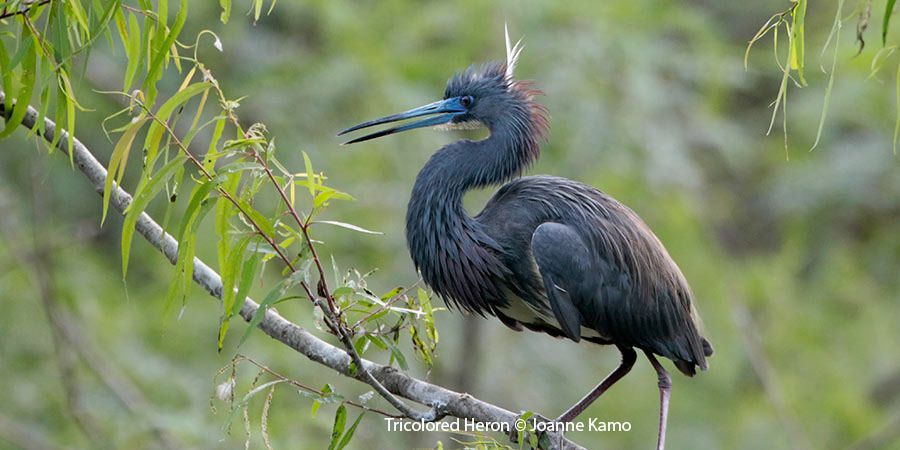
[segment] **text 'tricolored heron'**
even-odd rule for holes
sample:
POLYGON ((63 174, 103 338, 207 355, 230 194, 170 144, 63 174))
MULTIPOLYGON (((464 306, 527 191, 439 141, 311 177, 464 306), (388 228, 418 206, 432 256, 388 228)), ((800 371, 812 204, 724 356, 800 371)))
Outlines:
POLYGON ((369 134, 346 142, 355 143, 411 129, 432 126, 456 127, 485 126, 491 134, 481 141, 460 140, 438 150, 421 170, 413 188, 406 219, 406 234, 410 254, 425 282, 451 306, 479 314, 495 316, 511 329, 540 331, 553 336, 617 346, 622 356, 621 364, 595 388, 556 420, 563 422, 572 421, 599 396, 630 371, 636 359, 635 347, 643 352, 658 375, 660 398, 658 450, 664 447, 671 381, 655 354, 671 359, 679 370, 689 376, 707 368, 706 358, 712 355, 712 346, 700 333, 700 324, 687 281, 658 238, 632 210, 595 188, 568 179, 551 176, 519 177, 537 158, 548 124, 547 110, 533 99, 538 92, 529 83, 516 80, 512 73, 522 46, 511 46, 506 34, 507 61, 470 67, 449 80, 442 100, 414 109, 350 127, 338 135, 377 125, 426 116, 421 120, 369 134), (470 217, 462 206, 463 195, 470 189, 505 183, 476 217, 470 217))

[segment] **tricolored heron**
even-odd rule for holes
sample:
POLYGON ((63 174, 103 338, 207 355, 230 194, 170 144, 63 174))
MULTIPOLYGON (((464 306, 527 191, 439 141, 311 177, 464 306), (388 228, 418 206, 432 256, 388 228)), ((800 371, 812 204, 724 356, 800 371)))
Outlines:
POLYGON ((513 330, 527 329, 561 337, 617 346, 622 356, 621 364, 595 388, 556 420, 566 422, 573 420, 599 396, 630 371, 636 359, 635 347, 644 353, 657 374, 660 393, 660 411, 657 449, 664 447, 671 381, 655 354, 671 359, 679 370, 689 376, 707 368, 706 358, 712 355, 712 346, 700 333, 700 323, 689 286, 675 262, 647 225, 629 208, 599 190, 576 181, 552 176, 519 177, 536 159, 548 127, 547 109, 534 100, 539 91, 512 76, 522 41, 511 47, 506 34, 507 61, 471 67, 449 79, 443 99, 408 111, 367 122, 343 130, 338 135, 373 126, 424 116, 428 118, 349 140, 349 144, 426 126, 461 127, 484 126, 491 134, 481 141, 463 140, 444 146, 431 157, 416 178, 406 216, 406 235, 410 254, 425 282, 451 306, 482 315, 493 315, 513 330), (504 183, 479 214, 470 218, 461 204, 467 190, 504 183))

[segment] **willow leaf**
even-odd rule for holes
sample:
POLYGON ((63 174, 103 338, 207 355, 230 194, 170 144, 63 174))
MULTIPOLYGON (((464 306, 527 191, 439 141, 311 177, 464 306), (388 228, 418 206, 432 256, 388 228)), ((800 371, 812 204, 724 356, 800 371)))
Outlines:
MULTIPOLYGON (((170 49, 175 42, 187 18, 188 5, 187 0, 181 0, 179 10, 176 16, 176 19, 166 36, 161 43, 156 46, 156 52, 150 64, 145 81, 145 89, 147 93, 148 103, 152 104, 156 95, 156 83, 161 77, 162 66, 163 62, 169 53, 170 49)), ((162 33, 165 27, 163 19, 156 33, 162 33)), ((164 19, 166 14, 162 11, 163 1, 160 1, 160 17, 164 19)))
POLYGON ((379 235, 384 233, 381 232, 369 230, 352 224, 337 221, 325 220, 311 222, 316 223, 328 224, 368 234, 374 234, 379 235))
POLYGON ((223 24, 227 24, 230 17, 231 11, 231 0, 219 0, 220 5, 222 9, 221 16, 220 14, 220 19, 223 24))
POLYGON ((154 121, 149 127, 144 147, 147 153, 148 166, 152 166, 158 154, 160 142, 166 129, 166 124, 174 111, 196 95, 212 86, 209 82, 199 82, 186 87, 174 95, 161 106, 154 115, 154 121))
POLYGON ((124 84, 123 91, 128 91, 132 84, 138 68, 140 64, 142 51, 141 44, 141 32, 137 17, 133 14, 129 14, 128 21, 128 28, 127 39, 125 43, 125 52, 127 60, 127 64, 124 79, 124 84))
POLYGON ((193 262, 196 249, 197 228, 214 204, 204 200, 208 194, 210 188, 214 183, 208 182, 197 186, 190 203, 196 205, 195 209, 185 215, 190 217, 185 226, 185 221, 182 222, 181 236, 176 264, 176 274, 165 303, 165 316, 169 313, 176 299, 181 296, 183 302, 192 284, 194 266, 193 262))
POLYGON ((218 350, 222 349, 232 316, 231 312, 234 308, 236 302, 235 283, 239 267, 247 246, 253 236, 248 235, 242 238, 236 246, 231 247, 230 251, 220 269, 222 271, 223 291, 223 315, 221 320, 217 344, 218 350))
POLYGON ((331 437, 331 441, 328 450, 337 450, 339 441, 344 432, 346 421, 346 407, 343 403, 338 406, 335 416, 331 437))
POLYGON ((260 304, 253 316, 247 328, 242 336, 238 345, 240 347, 247 339, 252 331, 254 329, 259 325, 264 317, 267 310, 283 296, 287 288, 290 286, 289 279, 285 279, 280 282, 271 290, 260 304))
POLYGON ((133 200, 126 209, 125 218, 123 223, 122 238, 122 255, 123 277, 127 275, 127 271, 130 253, 130 249, 137 221, 140 215, 149 204, 149 203, 160 191, 163 187, 165 183, 186 160, 186 156, 179 154, 165 165, 148 179, 142 186, 140 184, 136 192, 133 200))
POLYGON ((889 29, 891 19, 896 0, 888 0, 886 6, 883 21, 882 37, 883 45, 886 45, 887 36, 889 29))
MULTIPOLYGON (((20 81, 21 88, 16 96, 16 102, 14 106, 7 102, 7 107, 12 106, 12 114, 6 119, 4 128, 0 133, 0 139, 9 136, 19 125, 22 121, 27 110, 34 88, 36 80, 36 70, 37 56, 33 40, 23 35, 23 46, 26 48, 22 54, 20 81)), ((16 57, 15 56, 10 64, 14 66, 16 57)), ((30 35, 30 33, 26 32, 22 34, 30 35)))
POLYGON ((132 123, 123 133, 113 150, 107 171, 108 171, 103 193, 103 204, 101 222, 101 226, 105 221, 108 211, 110 196, 113 180, 120 185, 126 167, 129 154, 136 135, 146 122, 148 118, 142 118, 137 121, 132 123))

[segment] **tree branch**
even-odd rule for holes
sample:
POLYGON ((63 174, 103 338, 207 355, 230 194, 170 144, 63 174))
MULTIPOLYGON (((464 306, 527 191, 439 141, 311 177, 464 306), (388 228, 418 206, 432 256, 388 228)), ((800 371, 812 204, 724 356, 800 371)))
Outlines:
POLYGON ((14 11, 9 11, 4 7, 2 12, 0 12, 0 20, 2 20, 17 15, 30 13, 33 8, 39 7, 48 4, 52 0, 42 0, 36 3, 26 3, 24 8, 14 11))
MULTIPOLYGON (((271 309, 267 309, 259 327, 264 333, 308 358, 345 376, 364 382, 362 374, 369 374, 390 392, 423 405, 433 408, 438 407, 448 415, 483 423, 505 423, 514 431, 514 425, 520 415, 467 394, 457 392, 417 379, 394 368, 364 359, 360 360, 364 371, 353 371, 351 367, 352 358, 345 351, 320 339, 305 329, 289 321, 271 309)), ((136 230, 172 263, 176 264, 178 242, 146 213, 141 213, 137 221, 136 230)), ((72 138, 73 158, 76 168, 86 176, 98 194, 103 194, 107 171, 79 140, 72 138)), ((196 256, 194 262, 193 280, 215 298, 222 299, 223 286, 220 275, 196 256)), ((132 196, 115 184, 110 196, 110 204, 121 213, 132 200, 132 196)), ((570 441, 560 434, 554 434, 545 441, 550 449, 583 449, 579 445, 570 441)), ((257 311, 259 304, 247 297, 240 311, 241 318, 249 322, 257 311)), ((21 125, 33 130, 38 120, 38 112, 29 106, 21 125)), ((41 138, 52 143, 56 130, 56 123, 44 117, 44 130, 41 138)), ((67 155, 69 135, 62 129, 56 147, 63 153, 67 155)), ((0 116, 6 117, 7 113, 4 93, 0 90, 0 116)))

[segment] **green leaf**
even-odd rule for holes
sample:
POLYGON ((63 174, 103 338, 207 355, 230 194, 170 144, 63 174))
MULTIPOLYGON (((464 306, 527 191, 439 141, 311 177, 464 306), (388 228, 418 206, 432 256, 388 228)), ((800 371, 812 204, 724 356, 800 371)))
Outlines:
POLYGON ((343 450, 350 442, 365 412, 366 411, 362 411, 354 422, 341 439, 336 448, 336 450, 343 450))
POLYGON ((77 22, 85 32, 89 32, 90 30, 89 24, 86 13, 81 4, 80 0, 71 0, 64 3, 69 7, 72 14, 76 19, 77 22))
POLYGON ((288 280, 282 280, 271 290, 260 304, 259 307, 252 318, 237 347, 239 347, 246 341, 253 329, 257 327, 264 317, 267 310, 283 296, 289 285, 288 280))
POLYGON ((223 24, 227 24, 230 17, 231 11, 231 0, 219 0, 220 5, 222 8, 222 13, 221 11, 220 19, 223 24))
MULTIPOLYGON (((9 136, 21 123, 25 115, 31 99, 35 84, 36 78, 36 72, 37 56, 33 39, 30 38, 30 31, 23 31, 22 43, 25 48, 22 61, 21 73, 19 78, 21 86, 21 90, 17 93, 15 105, 12 105, 11 101, 7 99, 7 109, 12 106, 12 114, 6 119, 4 128, 0 133, 0 139, 9 136)), ((27 26, 22 28, 28 30, 27 26)), ((14 62, 9 64, 15 66, 14 62)))
POLYGON ((370 342, 366 339, 364 335, 357 338, 354 342, 354 348, 359 355, 361 356, 365 353, 369 346, 370 342))
POLYGON ((264 169, 263 166, 256 162, 244 161, 235 161, 222 166, 217 171, 218 175, 228 174, 236 172, 241 172, 258 170, 261 171, 264 169))
POLYGON ((272 222, 265 216, 251 206, 247 201, 242 198, 237 199, 241 209, 248 218, 258 226, 265 235, 271 237, 275 236, 275 231, 272 222))
MULTIPOLYGON (((40 98, 40 104, 38 108, 38 113, 35 126, 33 131, 39 136, 43 136, 45 131, 45 120, 47 112, 49 109, 50 96, 53 86, 46 83, 41 89, 40 98)), ((42 64, 42 72, 50 70, 50 64, 42 64)), ((45 78, 42 74, 42 79, 48 79, 50 74, 49 72, 45 78)))
POLYGON ((120 40, 123 44, 127 41, 127 33, 128 35, 127 25, 124 13, 125 10, 121 8, 116 8, 114 15, 114 19, 115 27, 119 34, 120 40))
POLYGON ((229 313, 232 316, 238 314, 248 294, 258 267, 258 264, 262 257, 262 254, 255 252, 251 252, 247 259, 243 262, 240 281, 235 300, 231 306, 229 313))
POLYGON ((137 121, 131 123, 126 129, 115 146, 110 159, 106 180, 103 193, 103 203, 101 221, 102 227, 108 212, 108 208, 113 181, 120 185, 127 164, 127 160, 135 137, 148 119, 141 116, 137 121))
POLYGON ((896 156, 898 153, 898 141, 900 141, 900 62, 898 65, 896 76, 896 99, 895 101, 897 109, 897 115, 895 121, 895 127, 893 135, 893 154, 896 156))
POLYGON ((797 73, 800 85, 804 86, 807 85, 804 74, 804 61, 805 57, 804 53, 805 43, 805 17, 807 6, 807 0, 794 0, 798 3, 794 8, 792 14, 791 40, 790 63, 790 68, 797 71, 797 73))
MULTIPOLYGON (((525 442, 524 435, 524 431, 517 428, 516 433, 517 431, 517 436, 516 440, 519 445, 518 447, 520 450, 523 449, 525 442)), ((533 414, 531 411, 524 411, 519 418, 527 424, 529 420, 533 414)))
POLYGON ((386 301, 402 292, 404 288, 402 286, 398 286, 383 294, 379 297, 382 301, 386 301))
POLYGON ((382 343, 386 344, 389 347, 391 355, 391 360, 396 360, 399 366, 403 370, 408 370, 409 367, 407 362, 405 356, 396 344, 390 339, 383 339, 382 343))
POLYGON ((886 45, 887 36, 892 15, 896 0, 887 0, 883 21, 883 25, 882 36, 883 45, 886 45))
MULTIPOLYGON (((183 139, 182 142, 185 147, 189 147, 196 134, 205 128, 206 124, 202 126, 198 126, 201 117, 209 94, 209 90, 205 90, 202 94, 194 115, 194 118, 190 126, 189 131, 183 139)), ((191 75, 192 76, 193 69, 192 68, 191 75)))
POLYGON ((329 446, 329 450, 336 450, 338 447, 339 441, 344 432, 346 421, 346 416, 347 414, 345 405, 341 404, 337 409, 331 435, 331 441, 329 446))
MULTIPOLYGON (((543 447, 539 447, 539 433, 535 432, 533 422, 530 422, 530 420, 534 415, 534 413, 530 411, 527 411, 522 414, 520 418, 525 422, 527 426, 528 436, 528 442, 532 449, 545 448, 543 447)), ((518 430, 518 440, 521 448, 523 441, 522 436, 523 432, 518 430)))
POLYGON ((217 152, 217 145, 221 138, 226 122, 226 117, 220 117, 216 120, 216 124, 205 156, 203 160, 203 167, 208 171, 212 172, 215 168, 215 164, 221 154, 217 152))
MULTIPOLYGON (((217 201, 216 222, 215 226, 218 251, 219 267, 224 269, 226 260, 228 253, 229 241, 227 237, 229 222, 234 213, 235 207, 229 198, 221 192, 217 201)), ((235 172, 226 175, 224 180, 220 186, 220 190, 231 195, 235 193, 240 182, 242 176, 240 172, 235 172)))
MULTIPOLYGON (((11 99, 15 97, 15 93, 12 76, 14 67, 10 61, 4 41, 0 40, 0 80, 2 80, 2 84, 0 87, 4 92, 6 96, 7 102, 11 99)), ((10 105, 6 105, 8 110, 10 105)))
MULTIPOLYGON (((217 347, 219 351, 222 349, 227 332, 229 328, 230 320, 233 316, 232 312, 238 302, 236 300, 235 284, 239 267, 247 246, 254 236, 248 234, 240 240, 237 245, 231 248, 224 262, 219 265, 222 272, 223 292, 223 314, 220 326, 217 347)), ((218 202, 228 201, 220 197, 218 202)), ((219 239, 227 241, 224 236, 219 239)))
POLYGON ((50 144, 51 149, 56 148, 62 135, 62 131, 59 126, 65 119, 66 103, 64 99, 65 94, 61 86, 57 85, 56 102, 54 121, 57 125, 53 138, 50 144))
POLYGON ((833 40, 834 45, 832 61, 827 84, 824 92, 823 103, 815 139, 810 151, 814 150, 818 145, 820 141, 824 127, 829 107, 835 77, 842 23, 843 0, 839 0, 837 9, 831 30, 822 49, 822 58, 829 45, 833 40))
POLYGON ((221 350, 225 339, 225 335, 228 331, 228 324, 232 317, 236 316, 244 305, 244 300, 249 292, 260 261, 262 258, 262 254, 255 252, 251 252, 248 258, 243 263, 241 273, 241 280, 239 285, 237 294, 231 296, 231 304, 226 306, 225 316, 223 318, 221 327, 219 331, 219 350, 221 350))
POLYGON ((314 202, 314 207, 319 208, 327 205, 328 201, 332 199, 349 200, 356 200, 351 196, 343 192, 323 186, 318 187, 320 191, 315 195, 314 202))
POLYGON ((190 283, 193 270, 193 257, 195 253, 196 243, 196 239, 191 239, 179 242, 178 251, 175 267, 175 275, 171 281, 164 303, 163 316, 168 317, 171 312, 177 298, 181 297, 182 301, 186 292, 184 288, 186 282, 190 283), (186 273, 190 270, 191 274, 186 273))
POLYGON ((365 334, 366 339, 371 342, 382 350, 387 350, 389 347, 380 336, 373 335, 369 334, 365 334))
POLYGON ((166 315, 170 312, 175 300, 180 296, 184 298, 192 285, 193 270, 194 266, 193 261, 196 247, 197 229, 202 220, 212 207, 213 203, 207 200, 210 192, 217 184, 212 181, 208 181, 194 187, 188 207, 182 219, 178 232, 179 240, 178 256, 176 263, 176 273, 166 299, 164 311, 166 315))
POLYGON ((306 173, 306 183, 308 187, 311 196, 315 196, 316 187, 316 183, 312 165, 311 161, 307 153, 304 150, 302 153, 304 161, 306 173))
POLYGON ((311 222, 316 223, 328 224, 368 234, 372 234, 379 235, 383 234, 382 232, 374 231, 369 230, 355 225, 337 221, 323 220, 311 222))
MULTIPOLYGON (((148 69, 147 76, 144 83, 147 94, 148 104, 152 104, 157 96, 156 83, 161 77, 162 64, 176 40, 187 18, 188 4, 187 0, 181 0, 179 10, 176 16, 176 19, 165 38, 156 48, 156 51, 148 69)), ((165 28, 165 20, 166 14, 163 10, 163 5, 165 2, 160 1, 159 14, 160 18, 158 31, 156 32, 161 34, 165 28)))
POLYGON ((433 366, 433 361, 431 355, 429 351, 429 347, 425 345, 422 341, 419 335, 418 329, 414 324, 409 327, 411 338, 414 348, 418 354, 422 357, 423 362, 429 367, 433 366))
MULTIPOLYGON (((64 95, 66 110, 66 117, 68 137, 67 147, 70 161, 70 165, 74 166, 75 115, 75 110, 76 102, 74 97, 74 93, 67 73, 62 67, 59 71, 58 76, 62 82, 63 88, 61 91, 64 95)), ((57 130, 60 135, 62 134, 57 130)))
POLYGON ((124 44, 126 57, 128 61, 127 64, 124 78, 123 91, 128 91, 132 85, 134 77, 142 60, 141 31, 136 14, 129 14, 127 40, 124 44))
POLYGON ((263 144, 266 142, 264 138, 254 137, 250 137, 248 138, 242 138, 231 140, 226 141, 223 147, 223 152, 229 150, 239 147, 243 149, 255 145, 259 144, 263 144))
POLYGON ((212 83, 206 82, 199 82, 188 86, 174 95, 163 104, 153 116, 153 122, 149 127, 145 141, 146 157, 148 167, 151 167, 157 156, 160 142, 166 129, 166 124, 174 111, 196 95, 204 91, 210 87, 212 83))
POLYGON ((196 222, 201 217, 200 210, 201 204, 207 200, 212 190, 216 188, 218 184, 214 181, 204 180, 195 186, 191 195, 188 206, 182 218, 178 233, 179 239, 185 238, 190 229, 197 226, 196 222))
POLYGON ((165 165, 157 172, 150 177, 145 183, 140 184, 136 192, 133 200, 126 209, 122 233, 122 255, 123 277, 127 275, 127 269, 129 260, 131 244, 137 220, 149 203, 162 188, 164 184, 186 160, 186 156, 179 154, 165 165))
POLYGON ((263 4, 263 0, 253 0, 254 16, 254 23, 258 21, 261 15, 262 6, 263 4))

